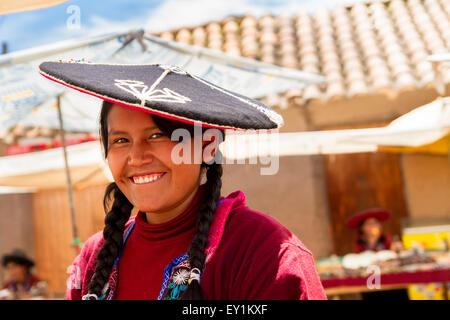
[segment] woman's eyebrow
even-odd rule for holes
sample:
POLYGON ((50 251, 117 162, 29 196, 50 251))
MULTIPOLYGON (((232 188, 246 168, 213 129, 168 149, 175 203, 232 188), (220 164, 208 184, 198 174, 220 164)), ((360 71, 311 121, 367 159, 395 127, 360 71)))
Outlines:
MULTIPOLYGON (((126 131, 118 130, 114 130, 114 129, 109 132, 110 135, 117 135, 128 134, 128 132, 126 131)), ((160 129, 156 126, 150 126, 152 127, 148 127, 142 130, 143 131, 151 131, 156 129, 160 129)))

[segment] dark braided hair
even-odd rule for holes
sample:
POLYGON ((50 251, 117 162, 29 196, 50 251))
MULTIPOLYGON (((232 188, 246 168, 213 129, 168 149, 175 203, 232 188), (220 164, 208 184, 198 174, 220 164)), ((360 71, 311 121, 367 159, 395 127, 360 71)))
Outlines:
MULTIPOLYGON (((222 173, 222 164, 213 163, 212 165, 209 165, 206 173, 207 179, 205 184, 206 194, 206 199, 200 210, 197 222, 197 230, 193 241, 188 250, 189 260, 191 269, 196 268, 203 272, 205 260, 206 258, 204 252, 207 242, 208 235, 216 205, 219 199, 222 185, 221 179, 222 173)), ((181 297, 181 300, 203 300, 204 296, 199 283, 197 280, 192 280, 181 297)))
MULTIPOLYGON (((97 256, 97 262, 94 274, 88 288, 89 293, 101 297, 103 288, 107 282, 115 261, 123 245, 123 235, 126 223, 130 217, 133 206, 115 183, 110 183, 106 189, 103 204, 106 214, 103 234, 105 241, 97 256), (111 199, 113 201, 110 209, 108 210, 111 199)), ((220 163, 213 162, 212 164, 201 163, 202 171, 206 170, 205 197, 204 202, 200 209, 197 221, 197 230, 193 240, 188 249, 189 260, 191 269, 196 268, 203 271, 206 258, 204 252, 207 243, 207 239, 212 221, 215 208, 220 196, 222 183, 221 178, 223 170, 220 163)), ((178 128, 182 128, 187 129, 193 137, 196 133, 193 125, 180 122, 153 115, 152 119, 158 127, 166 136, 171 137, 173 131, 178 128)), ((100 134, 104 151, 105 158, 107 157, 108 149, 108 139, 107 116, 113 104, 104 100, 100 115, 100 134)), ((182 300, 204 299, 203 293, 201 289, 199 281, 193 279, 188 286, 181 297, 182 300)), ((224 138, 224 132, 221 130, 222 137, 224 138)), ((220 159, 220 151, 217 150, 219 158, 220 159)), ((204 133, 204 127, 200 132, 204 133)))
POLYGON ((89 285, 89 293, 96 294, 99 298, 102 294, 102 289, 107 282, 115 260, 116 259, 123 244, 123 233, 125 228, 125 224, 130 217, 133 206, 119 189, 115 183, 110 183, 106 189, 104 199, 104 208, 107 213, 105 219, 105 226, 103 232, 103 234, 105 241, 97 256, 97 262, 94 275, 89 285), (114 200, 110 210, 106 209, 112 194, 114 200))

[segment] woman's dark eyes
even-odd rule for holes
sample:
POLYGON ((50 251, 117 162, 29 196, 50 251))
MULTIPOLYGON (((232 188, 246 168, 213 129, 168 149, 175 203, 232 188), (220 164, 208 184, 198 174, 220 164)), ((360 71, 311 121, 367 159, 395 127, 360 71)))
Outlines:
POLYGON ((122 143, 127 141, 127 139, 123 138, 118 138, 114 140, 113 139, 113 143, 122 143))
MULTIPOLYGON (((162 133, 160 132, 156 132, 158 133, 154 133, 149 136, 149 139, 155 139, 163 137, 165 137, 166 136, 162 133)), ((124 138, 117 138, 113 140, 114 145, 116 143, 120 144, 123 143, 128 142, 128 139, 124 138)))
POLYGON ((157 138, 165 136, 163 133, 159 132, 157 133, 152 133, 154 134, 150 135, 150 138, 157 138))

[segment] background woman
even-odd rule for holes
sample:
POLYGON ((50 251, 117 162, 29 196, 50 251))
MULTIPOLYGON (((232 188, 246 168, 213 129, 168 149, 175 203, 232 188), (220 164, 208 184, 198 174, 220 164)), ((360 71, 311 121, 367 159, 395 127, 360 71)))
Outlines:
POLYGON ((356 214, 348 220, 347 225, 349 228, 358 229, 357 238, 354 244, 354 252, 359 253, 368 250, 376 251, 385 250, 391 250, 392 238, 389 234, 383 232, 381 222, 389 219, 390 215, 389 211, 382 209, 370 209, 356 214))

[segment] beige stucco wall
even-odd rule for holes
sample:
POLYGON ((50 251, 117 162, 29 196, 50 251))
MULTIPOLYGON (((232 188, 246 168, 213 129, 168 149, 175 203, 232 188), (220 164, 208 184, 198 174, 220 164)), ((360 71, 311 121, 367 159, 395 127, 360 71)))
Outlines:
POLYGON ((450 217, 450 158, 446 156, 429 155, 419 154, 403 154, 401 158, 405 192, 408 208, 409 216, 413 218, 440 217, 450 217))
POLYGON ((279 171, 274 175, 260 175, 260 167, 267 167, 259 163, 252 165, 248 164, 244 165, 233 164, 224 166, 223 185, 222 193, 225 195, 240 188, 246 195, 247 205, 253 209, 261 211, 272 216, 293 232, 312 252, 315 258, 327 256, 331 253, 332 242, 329 232, 328 203, 321 156, 295 156, 279 158, 279 171))

